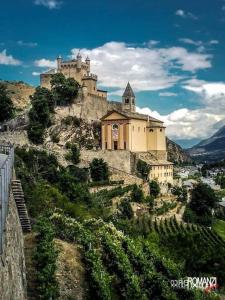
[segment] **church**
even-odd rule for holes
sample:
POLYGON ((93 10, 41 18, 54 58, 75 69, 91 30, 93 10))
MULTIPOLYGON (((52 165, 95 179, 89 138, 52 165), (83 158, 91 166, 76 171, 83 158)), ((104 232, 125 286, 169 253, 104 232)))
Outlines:
POLYGON ((102 144, 102 149, 111 151, 126 150, 135 153, 139 159, 146 161, 151 166, 151 170, 149 176, 151 180, 156 180, 160 183, 167 183, 173 184, 173 164, 167 161, 167 153, 166 144, 165 127, 163 122, 150 116, 138 113, 136 111, 135 95, 129 83, 128 83, 122 97, 122 111, 113 110, 108 112, 101 120, 102 144))

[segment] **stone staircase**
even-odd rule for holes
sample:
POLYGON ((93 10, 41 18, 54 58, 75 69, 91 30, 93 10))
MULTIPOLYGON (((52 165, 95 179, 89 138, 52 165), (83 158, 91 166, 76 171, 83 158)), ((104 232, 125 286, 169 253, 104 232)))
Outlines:
POLYGON ((31 230, 31 226, 30 221, 24 199, 24 196, 20 180, 12 180, 12 190, 13 194, 16 204, 18 212, 21 225, 23 232, 30 232, 31 230))

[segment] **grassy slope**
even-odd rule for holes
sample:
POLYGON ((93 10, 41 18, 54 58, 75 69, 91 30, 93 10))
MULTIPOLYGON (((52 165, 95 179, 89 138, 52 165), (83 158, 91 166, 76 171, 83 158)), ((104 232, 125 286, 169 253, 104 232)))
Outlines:
POLYGON ((221 220, 217 220, 213 226, 213 228, 216 232, 219 236, 220 235, 225 241, 225 221, 221 220))

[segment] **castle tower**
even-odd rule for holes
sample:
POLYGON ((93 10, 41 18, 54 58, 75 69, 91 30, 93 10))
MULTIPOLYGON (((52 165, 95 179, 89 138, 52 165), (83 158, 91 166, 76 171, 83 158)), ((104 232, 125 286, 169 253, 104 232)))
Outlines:
POLYGON ((59 55, 57 58, 57 71, 60 71, 61 69, 62 57, 59 55))
POLYGON ((90 58, 87 56, 85 61, 88 66, 88 68, 87 72, 90 73, 90 58))
POLYGON ((82 61, 82 57, 80 53, 80 50, 77 55, 77 69, 80 70, 81 68, 82 61))
POLYGON ((122 96, 122 109, 125 111, 134 112, 136 111, 135 102, 135 95, 131 87, 129 81, 124 92, 122 96))

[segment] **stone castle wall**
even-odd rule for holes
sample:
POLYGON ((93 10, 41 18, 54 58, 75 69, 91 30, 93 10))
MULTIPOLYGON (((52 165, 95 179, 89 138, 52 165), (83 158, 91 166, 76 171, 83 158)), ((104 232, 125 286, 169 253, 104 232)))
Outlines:
POLYGON ((135 159, 135 155, 133 155, 130 151, 120 150, 116 151, 102 150, 82 150, 81 153, 81 159, 85 161, 91 162, 94 158, 98 158, 98 159, 102 158, 104 161, 108 163, 109 167, 131 174, 134 172, 135 159))
POLYGON ((9 211, 6 223, 5 241, 4 244, 3 253, 0 257, 0 299, 5 300, 26 300, 26 276, 25 267, 24 246, 24 242, 22 230, 19 219, 15 202, 13 197, 11 193, 9 203, 9 211))

